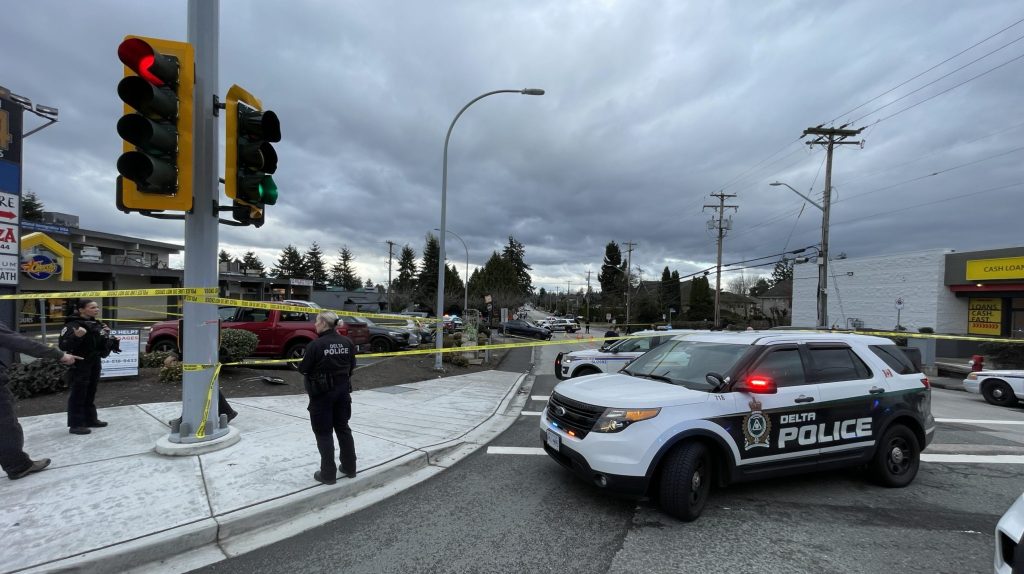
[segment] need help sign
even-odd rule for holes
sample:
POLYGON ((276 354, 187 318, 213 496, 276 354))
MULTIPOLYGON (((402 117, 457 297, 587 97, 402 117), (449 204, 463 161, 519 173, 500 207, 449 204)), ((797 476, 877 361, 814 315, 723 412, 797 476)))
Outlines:
POLYGON ((101 378, 132 376, 138 375, 139 364, 140 330, 136 329, 124 329, 120 330, 112 330, 110 335, 119 338, 121 353, 111 353, 108 357, 101 359, 101 378))

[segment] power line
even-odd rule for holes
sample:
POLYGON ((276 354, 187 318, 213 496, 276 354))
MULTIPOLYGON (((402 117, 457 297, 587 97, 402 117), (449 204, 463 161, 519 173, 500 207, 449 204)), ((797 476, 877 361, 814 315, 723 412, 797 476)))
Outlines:
POLYGON ((1008 30, 1024 22, 1024 18, 1013 23, 968 47, 954 55, 931 67, 871 99, 843 113, 826 123, 831 124, 837 120, 871 103, 914 80, 952 60, 1008 30))

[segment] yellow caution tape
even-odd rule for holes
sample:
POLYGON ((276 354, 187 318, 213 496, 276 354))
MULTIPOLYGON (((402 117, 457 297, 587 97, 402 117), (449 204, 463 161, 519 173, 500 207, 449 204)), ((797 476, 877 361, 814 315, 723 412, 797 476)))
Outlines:
POLYGON ((206 425, 212 403, 213 390, 222 366, 217 364, 208 386, 202 419, 196 433, 196 437, 200 439, 205 437, 206 425))
POLYGON ((147 289, 112 290, 65 292, 38 293, 9 295, 0 295, 0 300, 60 299, 73 298, 105 298, 128 297, 159 296, 187 296, 214 295, 219 292, 217 287, 209 288, 169 288, 147 289))
POLYGON ((437 318, 426 318, 391 314, 371 313, 343 310, 318 308, 280 303, 244 300, 217 297, 193 295, 188 295, 183 298, 189 302, 248 308, 282 311, 286 312, 315 313, 322 311, 332 311, 339 315, 394 320, 410 320, 420 322, 436 322, 437 318))

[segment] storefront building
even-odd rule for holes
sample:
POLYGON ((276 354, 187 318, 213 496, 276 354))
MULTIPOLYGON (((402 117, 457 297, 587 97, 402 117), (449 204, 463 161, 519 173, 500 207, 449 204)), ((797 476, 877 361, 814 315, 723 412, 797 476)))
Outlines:
POLYGON ((1024 338, 1024 247, 960 253, 949 253, 945 259, 945 283, 959 299, 966 300, 968 309, 967 330, 969 334, 1017 338, 1024 338))

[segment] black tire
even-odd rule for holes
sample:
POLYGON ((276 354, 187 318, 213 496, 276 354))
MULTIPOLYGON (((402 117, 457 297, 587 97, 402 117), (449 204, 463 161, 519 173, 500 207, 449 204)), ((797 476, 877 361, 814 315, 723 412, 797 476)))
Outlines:
POLYGON ((173 339, 166 338, 156 341, 151 348, 153 353, 166 352, 170 352, 177 353, 177 342, 173 339))
POLYGON ((572 373, 572 378, 589 375, 601 373, 601 371, 594 367, 581 367, 572 373))
POLYGON ((659 488, 659 503, 663 511, 680 520, 690 522, 698 518, 704 509, 709 496, 712 477, 712 463, 710 454, 704 444, 696 441, 690 441, 682 444, 669 453, 661 468, 659 488))
POLYGON ((383 337, 378 337, 371 340, 370 345, 371 353, 383 353, 390 352, 394 349, 392 343, 387 339, 383 337))
MULTIPOLYGON (((304 357, 305 349, 308 343, 304 341, 291 344, 286 350, 284 358, 287 359, 300 359, 304 357)), ((299 362, 297 361, 288 362, 290 368, 297 370, 299 362)))
POLYGON ((1007 407, 1013 406, 1017 403, 1017 399, 1011 387, 1003 380, 996 379, 985 381, 982 386, 982 394, 986 402, 993 405, 1007 407))
POLYGON ((916 435, 907 427, 901 424, 896 424, 887 430, 878 445, 874 456, 870 464, 870 469, 873 479, 882 486, 897 488, 905 487, 911 483, 917 474, 920 463, 920 448, 916 435))

